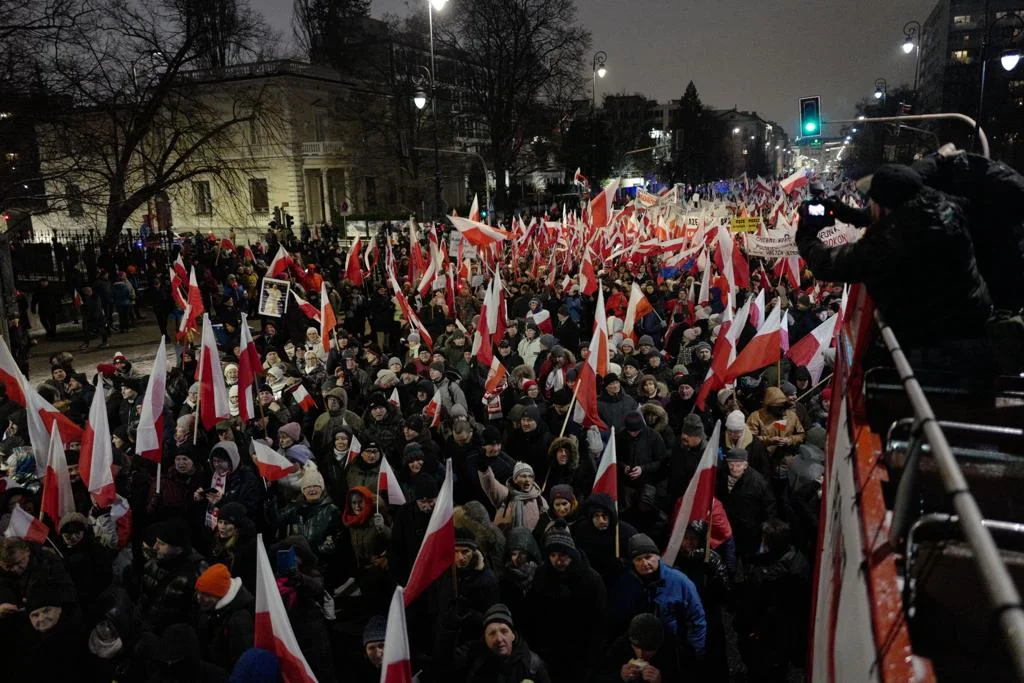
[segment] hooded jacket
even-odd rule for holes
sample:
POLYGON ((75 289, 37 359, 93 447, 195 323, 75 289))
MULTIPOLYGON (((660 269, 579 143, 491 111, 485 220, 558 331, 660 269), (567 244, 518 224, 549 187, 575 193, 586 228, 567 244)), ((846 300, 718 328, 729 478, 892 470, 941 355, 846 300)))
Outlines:
POLYGON ((621 432, 624 428, 626 415, 637 410, 639 405, 636 400, 627 394, 623 388, 614 397, 603 390, 597 399, 599 415, 606 425, 610 427, 614 426, 617 432, 621 432))
POLYGON ((591 495, 580 508, 579 520, 573 527, 573 534, 578 548, 587 556, 589 563, 604 581, 605 586, 612 586, 625 569, 625 564, 621 558, 616 556, 616 542, 615 525, 619 524, 619 556, 623 555, 630 538, 637 533, 636 529, 626 522, 620 520, 611 497, 603 493, 591 495), (601 510, 609 516, 610 522, 607 529, 600 531, 593 525, 592 517, 595 512, 601 510))
POLYGON ((364 443, 376 442, 382 453, 382 457, 387 457, 390 464, 395 471, 400 469, 401 461, 399 457, 398 448, 403 441, 404 437, 402 429, 402 415, 392 404, 388 403, 385 416, 381 421, 376 420, 370 415, 371 411, 368 409, 366 414, 362 432, 364 443))
POLYGON ((258 477, 250 468, 241 466, 238 445, 231 441, 223 441, 214 445, 210 452, 211 460, 218 451, 225 451, 231 463, 232 469, 227 475, 225 489, 217 507, 222 507, 231 502, 238 502, 246 506, 246 515, 251 520, 261 519, 261 503, 263 499, 265 490, 258 477))
POLYGON ((326 392, 324 396, 324 404, 326 408, 328 398, 335 398, 339 400, 341 405, 340 409, 333 413, 327 410, 317 417, 313 426, 312 445, 315 452, 326 452, 333 447, 333 437, 337 430, 345 425, 360 433, 363 428, 363 420, 357 415, 348 409, 348 395, 344 388, 336 387, 326 392))
POLYGON ((376 551, 378 536, 385 542, 390 541, 391 529, 386 526, 378 530, 373 523, 373 516, 377 507, 377 498, 369 488, 360 486, 350 489, 346 495, 343 511, 341 515, 341 522, 344 527, 344 532, 339 539, 339 543, 343 542, 346 536, 355 560, 356 567, 364 567, 376 551), (355 516, 351 506, 351 499, 352 495, 360 495, 363 501, 363 513, 355 516))
POLYGON ((580 458, 578 442, 575 437, 558 437, 553 439, 548 449, 549 467, 543 487, 545 494, 551 491, 554 486, 564 484, 572 486, 578 500, 582 500, 590 494, 596 474, 596 469, 593 459, 588 455, 585 459, 580 458), (556 454, 560 448, 565 448, 568 453, 569 459, 566 465, 558 465, 556 454))
POLYGON ((507 657, 500 658, 492 653, 482 639, 472 641, 455 652, 455 662, 457 679, 469 683, 520 683, 524 681, 532 681, 536 683, 551 683, 552 679, 543 660, 531 650, 521 634, 517 633, 511 652, 507 657))
POLYGON ((679 570, 670 567, 660 561, 657 580, 645 581, 633 570, 623 573, 610 593, 609 601, 613 627, 618 633, 626 630, 632 617, 644 612, 652 612, 661 619, 667 631, 676 637, 678 644, 687 643, 692 654, 699 656, 705 653, 707 624, 703 606, 694 583, 679 570))
POLYGON ((299 500, 283 510, 280 515, 279 522, 286 535, 300 535, 306 538, 313 550, 322 561, 336 553, 334 538, 340 527, 340 511, 325 491, 317 501, 310 503, 300 496, 299 500))
POLYGON ((244 586, 238 577, 231 579, 231 585, 227 594, 220 599, 212 611, 201 611, 197 629, 199 637, 202 659, 225 669, 230 670, 241 655, 253 646, 254 632, 254 611, 255 601, 251 592, 244 586))
POLYGON ((501 602, 508 606, 513 615, 525 614, 527 608, 526 597, 538 569, 543 562, 539 546, 530 531, 524 527, 514 527, 509 530, 503 559, 499 566, 499 585, 501 602), (519 551, 525 553, 529 559, 522 567, 514 567, 511 562, 512 551, 519 551))
POLYGON ((139 616, 144 629, 160 634, 172 624, 189 624, 194 622, 196 607, 194 596, 194 586, 199 574, 207 568, 207 564, 203 557, 189 547, 185 547, 179 555, 163 560, 153 557, 146 562, 143 572, 141 589, 137 604, 139 616))

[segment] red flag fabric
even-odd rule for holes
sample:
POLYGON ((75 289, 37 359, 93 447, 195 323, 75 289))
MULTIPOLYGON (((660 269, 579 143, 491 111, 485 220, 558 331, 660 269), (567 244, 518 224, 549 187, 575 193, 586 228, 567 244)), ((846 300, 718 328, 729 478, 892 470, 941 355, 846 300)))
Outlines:
POLYGON ((643 293, 638 284, 634 281, 632 285, 631 291, 623 324, 622 334, 631 338, 635 343, 637 339, 634 329, 637 323, 645 316, 654 312, 653 307, 643 293))
MULTIPOLYGON (((108 422, 105 398, 103 390, 97 390, 94 394, 81 444, 79 464, 79 474, 95 505, 100 508, 107 508, 115 501, 116 493, 113 472, 113 458, 111 436, 108 422)), ((148 394, 144 399, 144 405, 149 398, 148 394)))
POLYGON ((4 339, 0 336, 0 384, 4 384, 9 399, 22 407, 26 407, 26 397, 22 387, 22 380, 23 376, 14 359, 4 339))
POLYGON ((47 526, 41 521, 23 510, 17 503, 11 513, 8 527, 4 533, 5 537, 21 538, 27 541, 39 544, 45 543, 49 533, 47 526))
POLYGON ((596 354, 594 368, 595 374, 602 377, 607 374, 609 359, 609 334, 603 289, 599 289, 596 308, 593 334, 589 353, 593 356, 596 347, 596 354))
POLYGON ((407 630, 405 614, 404 589, 400 586, 396 586, 389 609, 385 634, 384 648, 381 675, 381 683, 413 683, 412 673, 410 648, 407 630))
POLYGON ((354 433, 351 437, 346 463, 346 467, 352 463, 361 452, 362 448, 361 444, 354 433))
POLYGON ((275 653, 278 658, 281 669, 281 676, 285 683, 316 683, 317 680, 300 649, 293 632, 263 541, 263 534, 257 536, 257 577, 254 636, 253 646, 275 653))
POLYGON ((507 375, 507 371, 504 365, 497 358, 492 356, 489 366, 489 369, 484 388, 485 393, 490 394, 495 393, 503 380, 507 375))
POLYGON ((275 278, 280 277, 281 274, 285 273, 294 262, 292 256, 280 244, 278 251, 271 263, 267 272, 267 276, 275 278))
POLYGON ((319 309, 311 304, 300 296, 295 288, 290 289, 292 295, 300 309, 307 318, 320 322, 321 320, 321 313, 319 309))
POLYGON ((326 282, 321 283, 321 309, 320 313, 321 325, 320 335, 322 347, 326 354, 330 351, 331 341, 331 337, 336 327, 337 321, 327 293, 326 282))
POLYGON ((431 428, 436 427, 440 424, 442 409, 442 401, 439 389, 436 389, 434 395, 422 411, 423 415, 428 421, 431 428))
POLYGON ((55 527, 65 515, 75 511, 75 503, 68 470, 65 451, 55 425, 50 434, 47 462, 42 488, 41 512, 49 517, 55 527))
POLYGON ((255 439, 252 441, 253 449, 252 459, 260 475, 269 482, 277 481, 289 475, 297 469, 298 466, 268 446, 255 439))
POLYGON ((669 566, 673 566, 681 546, 686 529, 693 520, 710 520, 716 482, 716 470, 720 440, 721 424, 719 419, 709 439, 697 469, 687 487, 674 522, 668 545, 661 559, 669 566))
POLYGON ((617 459, 615 437, 615 428, 611 427, 609 439, 604 448, 596 473, 592 493, 603 493, 608 495, 616 502, 618 498, 617 479, 617 459))
POLYGON ((428 588, 431 584, 448 570, 454 562, 455 546, 455 533, 453 517, 453 476, 451 459, 446 461, 446 475, 431 515, 425 535, 414 563, 404 593, 404 602, 406 607, 428 588))
POLYGON ((200 420, 205 430, 212 430, 218 421, 228 419, 230 415, 227 391, 220 363, 219 354, 208 315, 204 314, 203 321, 202 340, 198 371, 200 420))
POLYGON ((788 355, 796 366, 806 366, 811 375, 813 385, 819 382, 825 366, 824 352, 830 348, 839 317, 838 315, 833 315, 821 323, 792 346, 788 355))
POLYGON ((510 233, 500 229, 492 227, 480 222, 453 216, 447 217, 461 234, 462 238, 481 249, 493 244, 503 241, 512 237, 510 233))
POLYGON ((185 314, 186 323, 184 323, 186 331, 190 330, 198 332, 198 328, 196 321, 204 314, 205 310, 202 297, 201 292, 197 283, 194 267, 191 267, 189 275, 189 281, 185 314))
POLYGON ((791 175, 780 182, 780 186, 784 193, 788 195, 799 189, 806 187, 809 183, 809 178, 805 169, 800 168, 791 175))
POLYGON ((612 208, 615 195, 619 186, 620 180, 616 178, 598 193, 591 201, 589 205, 589 215, 591 228, 596 229, 609 225, 612 217, 612 208))
POLYGON ((234 252, 235 248, 234 243, 228 238, 222 238, 220 241, 220 248, 229 250, 234 252))
POLYGON ((156 463, 160 463, 163 456, 163 420, 166 380, 166 349, 165 338, 162 337, 152 368, 143 400, 143 405, 137 430, 136 449, 139 456, 156 463))
POLYGON ((262 364, 248 325, 247 316, 242 312, 240 328, 240 356, 238 364, 238 384, 239 416, 244 425, 258 417, 255 407, 255 388, 257 375, 262 371, 262 364))
POLYGON ((357 237, 350 248, 346 258, 345 273, 345 279, 351 282, 358 287, 363 286, 364 282, 361 266, 360 267, 361 239, 357 237))
POLYGON ((300 408, 304 411, 308 411, 316 406, 315 400, 308 392, 302 384, 297 384, 292 391, 293 398, 300 408))
POLYGON ((388 402, 400 411, 401 409, 400 397, 397 386, 392 391, 388 398, 388 402))
POLYGON ((533 322, 539 329, 541 334, 552 334, 554 330, 550 312, 542 308, 539 311, 526 313, 526 318, 527 322, 533 322))
POLYGON ((405 505, 407 501, 395 474, 386 458, 382 458, 380 462, 380 467, 378 477, 377 495, 380 496, 383 492, 386 496, 388 505, 394 507, 405 505))
MULTIPOLYGON (((781 356, 780 308, 777 302, 763 326, 739 354, 728 370, 724 378, 727 383, 742 375, 752 372, 778 361, 781 356)), ((742 319, 737 319, 737 324, 742 323, 742 319)))

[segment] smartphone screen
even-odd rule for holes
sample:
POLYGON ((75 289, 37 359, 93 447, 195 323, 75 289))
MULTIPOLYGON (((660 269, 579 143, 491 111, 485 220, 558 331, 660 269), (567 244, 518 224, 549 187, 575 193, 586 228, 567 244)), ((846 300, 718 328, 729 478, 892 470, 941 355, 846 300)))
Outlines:
POLYGON ((277 551, 276 562, 277 574, 282 575, 288 574, 296 568, 297 564, 296 552, 294 547, 284 550, 277 551))

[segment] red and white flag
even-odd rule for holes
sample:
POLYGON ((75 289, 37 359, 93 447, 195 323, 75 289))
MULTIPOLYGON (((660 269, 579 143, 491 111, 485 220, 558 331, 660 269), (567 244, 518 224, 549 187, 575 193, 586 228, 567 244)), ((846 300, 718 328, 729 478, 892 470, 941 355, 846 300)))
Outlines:
POLYGON ((257 536, 257 577, 254 636, 253 645, 258 648, 270 651, 277 656, 281 669, 281 678, 287 683, 316 683, 317 680, 300 649, 292 629, 263 541, 263 534, 257 536))
POLYGON ((428 403, 422 410, 423 417, 429 420, 429 427, 433 428, 439 426, 442 415, 442 401, 439 389, 435 389, 435 394, 428 403))
POLYGON ((156 463, 161 463, 163 455, 163 425, 167 362, 165 340, 162 336, 148 381, 137 431, 136 450, 139 456, 156 463))
MULTIPOLYGON (((93 502, 99 509, 108 507, 115 501, 116 493, 113 472, 113 458, 111 437, 104 394, 103 390, 97 390, 94 395, 82 441, 79 462, 79 473, 83 483, 89 492, 93 502)), ((143 400, 144 407, 149 398, 148 394, 143 400)))
POLYGON ((192 331, 198 332, 198 326, 196 322, 205 312, 201 291, 197 283, 194 267, 191 267, 189 275, 189 280, 185 312, 183 324, 185 332, 192 331))
POLYGON ((396 586, 390 606, 386 626, 383 657, 380 683, 413 683, 412 673, 410 648, 406 623, 404 595, 404 589, 400 586, 396 586))
POLYGON ((724 379, 727 384, 736 378, 759 369, 776 362, 781 358, 781 325, 780 318, 781 310, 777 302, 762 327, 737 356, 735 360, 730 366, 724 379))
POLYGON ((23 376, 12 355, 4 339, 0 336, 0 382, 6 389, 7 397, 19 406, 26 407, 26 397, 23 388, 23 376))
MULTIPOLYGON (((742 334, 749 316, 749 312, 753 299, 748 296, 744 304, 736 313, 735 318, 723 322, 720 332, 712 352, 712 362, 698 395, 696 403, 699 409, 704 410, 707 397, 711 392, 723 388, 727 382, 726 377, 728 369, 736 358, 736 351, 739 339, 742 334)), ((731 296, 725 312, 731 315, 731 296)))
POLYGON ((697 468, 685 491, 674 522, 668 545, 661 559, 669 566, 673 566, 681 546, 686 529, 693 520, 710 520, 716 482, 716 471, 720 441, 721 422, 719 419, 707 443, 705 449, 697 468))
POLYGON ((465 239, 478 248, 482 249, 492 244, 499 243, 513 236, 509 233, 501 229, 492 227, 480 222, 454 216, 449 216, 448 218, 465 239))
POLYGON ((406 607, 428 588, 431 584, 448 570, 454 562, 455 542, 452 463, 450 459, 446 461, 446 475, 431 515, 425 535, 414 563, 404 593, 404 600, 406 607))
POLYGON ((388 505, 394 507, 403 505, 407 502, 401 489, 400 485, 394 472, 386 458, 382 457, 380 461, 380 465, 378 477, 378 482, 377 495, 380 496, 382 492, 386 494, 388 505))
POLYGON ((764 289, 761 289, 758 294, 750 311, 750 322, 753 327, 758 330, 765 319, 765 296, 764 289))
POLYGON ((296 385, 292 392, 292 396, 299 407, 304 411, 308 411, 316 406, 315 400, 308 392, 301 383, 296 385))
POLYGON ((267 271, 267 277, 277 278, 287 271, 294 262, 293 258, 281 244, 267 271))
POLYGON ((597 229, 609 225, 613 214, 613 202, 621 180, 617 177, 598 193, 591 201, 589 205, 589 211, 590 225, 592 229, 597 229))
POLYGON ((388 402, 396 408, 396 410, 401 410, 400 395, 397 387, 395 387, 388 398, 388 402))
POLYGON ((65 451, 55 425, 50 435, 45 474, 43 479, 42 492, 41 512, 49 517, 55 526, 63 517, 76 510, 68 469, 65 451))
POLYGON ((255 263, 255 256, 250 246, 247 245, 243 247, 243 256, 244 260, 250 263, 255 263))
POLYGON ((188 276, 188 272, 183 261, 181 254, 179 253, 172 265, 173 272, 177 275, 183 285, 188 276))
POLYGON ((228 419, 230 415, 228 394, 221 366, 217 347, 208 315, 204 314, 198 371, 200 420, 205 430, 212 430, 219 421, 228 419))
POLYGON ((788 195, 801 188, 806 187, 809 183, 809 177, 804 169, 800 168, 791 175, 780 182, 780 186, 784 194, 788 195))
MULTIPOLYGON (((590 343, 587 361, 581 366, 576 387, 576 404, 573 414, 573 420, 585 427, 596 426, 603 431, 607 429, 598 412, 597 397, 597 379, 599 362, 603 356, 607 363, 607 337, 599 333, 599 328, 595 327, 595 331, 590 343), (602 343, 605 349, 602 352, 602 343)), ((603 292, 599 294, 597 311, 603 311, 603 292)))
POLYGON ((780 319, 780 345, 781 351, 784 357, 789 352, 790 348, 788 321, 788 312, 782 311, 780 319))
POLYGON ((478 196, 475 192, 468 216, 469 220, 480 222, 481 220, 481 214, 479 209, 478 200, 478 196))
POLYGON ((321 309, 320 313, 321 327, 320 334, 322 347, 325 353, 330 352, 331 340, 331 336, 335 329, 337 321, 326 290, 326 280, 321 284, 321 309))
POLYGON ((611 427, 609 439, 604 448, 597 470, 591 494, 602 493, 609 495, 613 500, 617 502, 617 460, 616 451, 615 428, 611 427))
POLYGON ((360 265, 360 255, 362 246, 361 240, 358 235, 350 248, 346 258, 345 273, 344 277, 358 287, 362 286, 364 282, 362 271, 360 265))
POLYGON ((47 526, 41 521, 23 510, 17 503, 11 513, 8 526, 4 533, 5 537, 21 538, 27 541, 39 544, 45 543, 49 533, 47 526))
POLYGON ((578 167, 574 174, 573 180, 574 184, 583 188, 589 190, 590 186, 590 182, 582 173, 580 168, 578 167))
POLYGON ((711 262, 707 255, 707 251, 704 251, 700 259, 701 265, 699 266, 703 272, 697 299, 698 306, 705 306, 710 303, 711 262))
POLYGON ((261 361, 249 328, 246 314, 242 313, 240 329, 240 356, 238 364, 238 385, 239 415, 244 425, 258 416, 255 408, 256 380, 257 376, 262 370, 261 361))
POLYGON ((624 320, 622 333, 624 337, 630 337, 635 343, 637 339, 634 329, 638 321, 642 320, 644 316, 654 312, 653 307, 643 293, 638 284, 634 281, 632 285, 626 313, 624 320))
POLYGON ((80 294, 77 288, 74 290, 73 299, 72 303, 74 308, 80 308, 82 304, 82 299, 80 294))
POLYGON ((538 311, 526 313, 526 318, 527 322, 533 322, 539 329, 541 334, 553 334, 553 321, 552 323, 550 312, 543 308, 538 311))
POLYGON ((610 357, 609 334, 603 289, 599 289, 595 311, 594 329, 589 354, 594 357, 594 349, 597 349, 595 360, 594 369, 597 376, 603 376, 607 374, 610 357))
POLYGON ((811 375, 812 385, 816 385, 819 382, 825 366, 825 351, 830 348, 839 319, 839 315, 832 315, 793 345, 788 354, 795 366, 806 366, 811 375))
POLYGON ((257 439, 252 439, 253 450, 252 459, 261 477, 270 482, 276 481, 289 475, 297 469, 297 465, 257 439))
POLYGON ((295 288, 290 288, 291 293, 296 301, 300 309, 307 318, 320 322, 321 320, 321 313, 319 309, 300 297, 295 288))
POLYGON ((36 460, 38 475, 43 476, 47 464, 51 433, 56 428, 63 443, 82 442, 83 429, 73 422, 46 400, 26 380, 22 375, 21 391, 26 400, 26 414, 29 440, 36 460))
POLYGON ((586 248, 580 268, 580 291, 585 296, 589 296, 595 293, 598 288, 598 283, 596 274, 590 254, 590 249, 586 248))
POLYGON ((492 356, 484 389, 486 394, 492 394, 496 392, 507 375, 507 371, 504 365, 497 358, 492 356))
POLYGON ((352 463, 357 458, 361 452, 362 446, 356 435, 353 433, 350 439, 349 449, 347 454, 346 467, 352 463))
POLYGON ((478 316, 477 325, 474 335, 471 352, 481 366, 489 366, 493 358, 493 351, 492 332, 489 327, 490 311, 494 305, 491 294, 492 288, 490 284, 485 292, 482 307, 478 316))

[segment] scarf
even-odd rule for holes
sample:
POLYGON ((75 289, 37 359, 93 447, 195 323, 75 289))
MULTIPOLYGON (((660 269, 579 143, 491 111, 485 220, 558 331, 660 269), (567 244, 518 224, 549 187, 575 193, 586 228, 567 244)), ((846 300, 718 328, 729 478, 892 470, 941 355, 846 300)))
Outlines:
POLYGON ((510 562, 506 563, 505 570, 505 576, 511 580, 511 582, 524 592, 529 588, 533 581, 538 565, 535 561, 525 561, 521 567, 516 567, 510 562))
POLYGON ((112 640, 105 640, 93 628, 88 641, 88 647, 90 652, 101 659, 108 660, 113 658, 121 652, 123 645, 121 638, 119 637, 112 640))
POLYGON ((530 501, 540 499, 538 506, 541 512, 547 509, 546 503, 541 496, 541 490, 535 482, 529 490, 524 492, 514 487, 510 481, 507 485, 509 492, 505 503, 506 509, 511 508, 512 512, 512 527, 526 526, 524 516, 525 505, 530 501))

